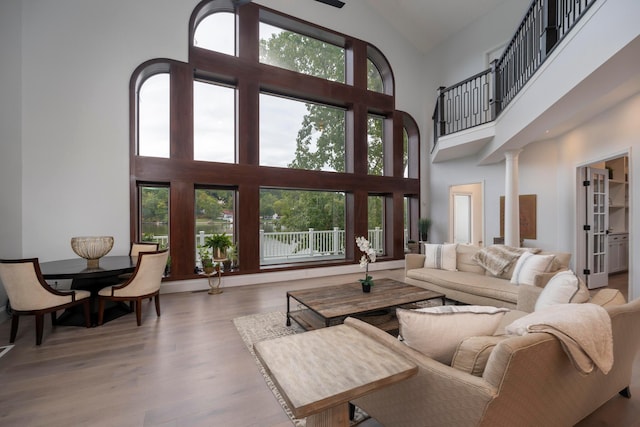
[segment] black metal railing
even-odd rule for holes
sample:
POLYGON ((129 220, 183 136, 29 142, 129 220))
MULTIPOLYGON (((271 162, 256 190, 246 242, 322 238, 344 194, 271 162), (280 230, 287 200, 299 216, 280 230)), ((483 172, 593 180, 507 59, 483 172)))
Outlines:
POLYGON ((432 118, 434 122, 434 150, 439 137, 467 129, 493 121, 516 96, 553 50, 596 0, 533 0, 518 28, 499 59, 493 61, 490 68, 450 87, 441 87, 438 91, 438 98, 432 118))
POLYGON ((492 97, 492 77, 491 70, 486 70, 448 88, 440 88, 436 111, 438 115, 437 123, 438 133, 442 135, 448 134, 479 125, 491 121, 493 116, 491 101, 492 97))

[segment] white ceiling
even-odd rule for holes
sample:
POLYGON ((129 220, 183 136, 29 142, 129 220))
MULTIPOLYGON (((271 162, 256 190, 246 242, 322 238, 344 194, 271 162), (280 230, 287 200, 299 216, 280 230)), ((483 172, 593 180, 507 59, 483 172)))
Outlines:
POLYGON ((494 9, 507 0, 372 0, 367 0, 371 7, 381 16, 386 19, 393 28, 401 34, 416 48, 424 53, 453 35, 480 17, 494 9))

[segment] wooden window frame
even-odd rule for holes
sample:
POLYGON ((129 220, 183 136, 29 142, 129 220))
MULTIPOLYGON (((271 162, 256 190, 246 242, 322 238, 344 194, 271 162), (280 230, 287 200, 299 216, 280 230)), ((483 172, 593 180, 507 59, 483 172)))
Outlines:
MULTIPOLYGON (((169 185, 170 191, 170 247, 172 263, 170 281, 196 278, 195 223, 195 187, 232 187, 237 189, 236 236, 240 250, 239 271, 229 274, 249 274, 267 271, 298 269, 332 265, 345 265, 357 263, 359 258, 354 236, 367 235, 367 201, 370 194, 385 194, 385 255, 381 260, 404 259, 403 219, 404 197, 409 196, 417 203, 420 191, 419 174, 419 134, 412 118, 412 126, 405 126, 408 114, 395 110, 393 74, 383 55, 368 43, 297 19, 253 3, 249 3, 235 8, 237 19, 236 37, 237 55, 231 56, 190 45, 188 63, 167 59, 153 59, 142 64, 133 72, 130 82, 130 231, 132 241, 139 239, 137 185, 141 183, 169 185), (261 267, 259 249, 259 195, 262 187, 346 192, 345 232, 346 243, 344 260, 261 267), (259 165, 259 93, 265 90, 339 106, 346 110, 345 173, 267 167, 259 165), (325 35, 328 40, 343 40, 346 53, 346 84, 334 82, 263 64, 258 61, 258 25, 261 14, 268 14, 271 21, 296 22, 299 28, 306 28, 316 37, 325 35), (236 120, 237 162, 233 164, 193 161, 193 80, 203 78, 235 86, 237 93, 236 120), (170 76, 170 159, 136 156, 137 134, 137 89, 151 73, 169 70, 170 76), (385 176, 372 176, 367 174, 367 117, 372 112, 385 117, 385 176), (373 58, 384 79, 385 93, 367 91, 367 58, 373 58), (404 178, 402 168, 403 128, 408 128, 410 145, 410 178, 404 178)), ((229 11, 229 0, 207 0, 197 6, 191 15, 189 40, 193 40, 194 27, 204 16, 217 10, 229 11)))

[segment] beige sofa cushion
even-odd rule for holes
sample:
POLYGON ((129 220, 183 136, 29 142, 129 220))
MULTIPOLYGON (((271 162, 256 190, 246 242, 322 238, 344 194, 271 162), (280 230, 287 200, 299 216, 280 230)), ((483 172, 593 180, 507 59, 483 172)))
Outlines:
POLYGON ((510 337, 504 335, 500 336, 493 336, 475 336, 466 338, 460 342, 453 357, 451 366, 457 369, 475 376, 482 376, 489 357, 492 351, 497 344, 502 341, 510 337))
POLYGON ((474 260, 474 255, 481 249, 476 246, 458 244, 456 251, 456 267, 458 271, 468 272, 480 274, 485 274, 485 269, 474 260))
POLYGON ((571 270, 564 270, 557 273, 553 277, 544 288, 540 294, 535 304, 535 311, 557 304, 576 303, 583 303, 589 301, 590 297, 589 291, 583 281, 576 276, 571 270))
POLYGON ((455 351, 462 339, 472 336, 493 334, 505 313, 508 309, 483 306, 454 306, 448 305, 414 310, 410 310, 398 308, 396 312, 399 324, 399 337, 405 344, 442 363, 450 365, 455 351))
POLYGON ((456 250, 457 244, 424 244, 425 252, 425 260, 424 267, 429 268, 442 269, 450 271, 456 271, 456 250))
POLYGON ((459 271, 455 272, 443 270, 421 268, 406 271, 406 276, 410 278, 426 282, 432 283, 441 287, 466 293, 467 294, 481 296, 508 302, 516 304, 518 295, 518 286, 512 285, 508 280, 467 272, 459 271))
POLYGON ((515 265, 515 267, 510 280, 512 284, 519 285, 534 285, 534 279, 537 274, 549 271, 555 256, 551 254, 547 255, 537 255, 529 252, 525 252, 520 256, 515 265))

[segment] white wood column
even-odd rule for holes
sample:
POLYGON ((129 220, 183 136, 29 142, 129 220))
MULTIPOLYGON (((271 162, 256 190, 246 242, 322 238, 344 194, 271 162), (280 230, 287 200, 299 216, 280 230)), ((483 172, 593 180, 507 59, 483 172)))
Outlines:
POLYGON ((510 151, 505 153, 505 174, 505 191, 504 244, 513 247, 520 247, 520 232, 519 209, 519 192, 518 169, 518 156, 522 150, 510 151))

